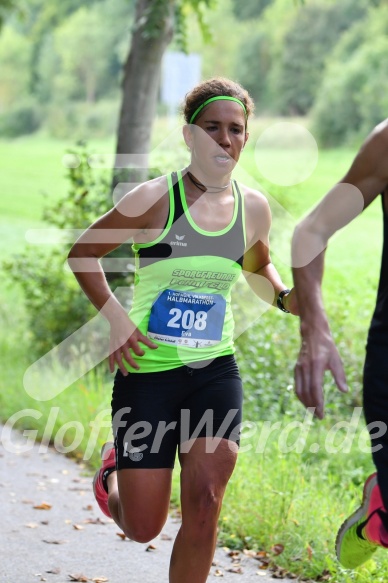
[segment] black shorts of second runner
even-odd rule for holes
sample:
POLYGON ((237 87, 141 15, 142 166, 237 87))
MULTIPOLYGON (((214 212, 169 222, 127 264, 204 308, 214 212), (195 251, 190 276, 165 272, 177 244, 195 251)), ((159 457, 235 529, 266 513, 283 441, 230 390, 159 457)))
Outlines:
MULTIPOLYGON (((167 371, 148 373, 129 373, 127 377, 117 370, 113 389, 112 404, 112 422, 116 453, 116 469, 133 468, 173 468, 178 447, 183 454, 194 440, 199 437, 224 438, 239 444, 240 431, 242 415, 242 384, 238 368, 233 355, 217 357, 203 368, 184 366, 167 371)), ((209 447, 215 447, 219 440, 214 439, 209 441, 209 447)))

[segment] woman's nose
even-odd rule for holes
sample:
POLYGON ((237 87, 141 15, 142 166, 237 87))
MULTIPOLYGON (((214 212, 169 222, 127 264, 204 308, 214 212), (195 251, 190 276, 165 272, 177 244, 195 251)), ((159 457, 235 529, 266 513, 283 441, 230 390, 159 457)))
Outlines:
POLYGON ((229 133, 227 129, 223 130, 224 129, 220 129, 220 133, 218 137, 218 141, 219 145, 225 146, 226 145, 230 145, 231 143, 229 133))

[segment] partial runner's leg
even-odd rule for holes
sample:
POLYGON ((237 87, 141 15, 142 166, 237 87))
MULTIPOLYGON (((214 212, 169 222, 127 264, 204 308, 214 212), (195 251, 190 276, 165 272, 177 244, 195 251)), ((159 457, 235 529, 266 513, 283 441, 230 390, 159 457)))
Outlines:
POLYGON ((364 368, 363 389, 364 409, 366 421, 370 429, 373 460, 377 469, 378 481, 381 492, 382 499, 386 510, 388 510, 388 346, 373 346, 369 345, 364 368))
POLYGON ((117 524, 130 539, 139 542, 148 542, 157 536, 162 529, 167 519, 170 499, 172 469, 123 469, 109 475, 107 480, 108 488, 108 502, 110 513, 117 524))
POLYGON ((338 532, 336 542, 336 552, 338 560, 346 568, 355 568, 371 558, 378 547, 388 547, 388 432, 388 381, 387 348, 369 345, 364 370, 364 409, 366 421, 370 432, 373 459, 378 472, 373 474, 365 482, 362 504, 344 522, 338 532))
POLYGON ((170 570, 170 583, 205 583, 211 567, 217 539, 217 527, 219 515, 226 486, 236 463, 238 446, 233 442, 226 439, 218 439, 218 445, 213 453, 207 453, 206 443, 213 444, 213 438, 199 438, 194 441, 189 453, 180 454, 181 468, 181 494, 182 524, 175 542, 171 559, 170 570))

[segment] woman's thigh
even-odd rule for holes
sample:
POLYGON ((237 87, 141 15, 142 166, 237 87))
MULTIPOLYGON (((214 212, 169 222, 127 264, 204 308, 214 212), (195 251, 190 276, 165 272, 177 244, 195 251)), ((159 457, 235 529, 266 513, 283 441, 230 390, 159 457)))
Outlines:
POLYGON ((221 438, 199 438, 192 441, 188 452, 178 454, 181 466, 181 491, 182 519, 184 524, 193 520, 196 522, 201 519, 201 515, 218 518, 225 489, 234 469, 237 460, 238 446, 234 441, 221 438))
POLYGON ((169 508, 171 489, 172 469, 122 469, 117 472, 119 496, 122 515, 127 523, 134 525, 141 524, 145 527, 149 528, 154 527, 159 532, 166 520, 169 508))

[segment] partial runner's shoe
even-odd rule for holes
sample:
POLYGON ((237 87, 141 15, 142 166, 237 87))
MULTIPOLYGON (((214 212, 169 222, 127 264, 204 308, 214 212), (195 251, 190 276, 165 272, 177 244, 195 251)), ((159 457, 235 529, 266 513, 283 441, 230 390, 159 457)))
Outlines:
POLYGON ((366 481, 364 487, 362 505, 343 523, 338 532, 336 540, 336 554, 339 561, 343 567, 350 569, 355 568, 370 559, 379 546, 386 548, 388 545, 383 543, 381 539, 381 530, 385 530, 382 523, 382 516, 386 515, 379 487, 377 483, 377 474, 373 473, 366 481))
POLYGON ((108 491, 106 485, 106 478, 111 472, 115 470, 116 465, 114 444, 112 442, 108 442, 103 445, 101 452, 102 466, 96 473, 93 482, 93 489, 96 500, 101 510, 106 516, 111 517, 111 515, 108 506, 108 491))

